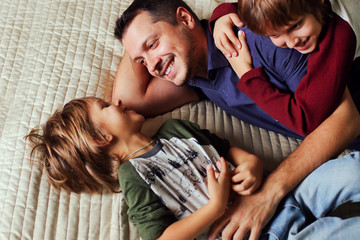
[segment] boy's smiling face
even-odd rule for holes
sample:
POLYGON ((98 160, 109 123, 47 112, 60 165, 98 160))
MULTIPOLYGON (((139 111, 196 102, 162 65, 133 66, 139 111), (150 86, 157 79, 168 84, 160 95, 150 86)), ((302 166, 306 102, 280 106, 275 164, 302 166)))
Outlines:
POLYGON ((322 28, 322 24, 316 19, 314 15, 310 14, 307 14, 284 26, 276 28, 275 30, 269 30, 268 34, 267 34, 275 45, 280 47, 287 48, 292 48, 298 51, 303 54, 307 54, 313 52, 316 48, 318 41, 322 28))
POLYGON ((126 108, 120 103, 116 104, 111 104, 101 99, 97 98, 92 98, 88 100, 88 111, 89 117, 95 126, 99 128, 100 131, 107 134, 110 134, 115 137, 120 138, 130 136, 134 133, 139 132, 144 121, 144 117, 132 110, 126 108))

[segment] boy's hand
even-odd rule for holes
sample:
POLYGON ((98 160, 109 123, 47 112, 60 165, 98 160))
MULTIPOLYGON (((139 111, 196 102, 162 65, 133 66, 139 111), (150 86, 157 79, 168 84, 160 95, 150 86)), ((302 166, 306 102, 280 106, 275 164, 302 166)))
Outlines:
POLYGON ((233 30, 233 26, 241 27, 244 25, 241 21, 238 15, 234 13, 230 13, 221 17, 217 19, 214 25, 213 35, 215 43, 217 47, 223 54, 229 58, 232 56, 238 56, 237 49, 241 49, 241 44, 239 40, 235 34, 233 30))
POLYGON ((211 204, 218 209, 220 214, 224 213, 226 209, 229 197, 230 189, 230 173, 229 168, 224 158, 222 157, 221 156, 220 162, 221 164, 220 173, 216 173, 218 177, 215 176, 215 170, 214 170, 212 165, 208 165, 207 167, 208 189, 209 195, 210 197, 209 204, 211 204))
POLYGON ((231 58, 227 58, 232 67, 237 74, 240 79, 244 74, 252 69, 252 60, 249 48, 246 41, 246 37, 244 31, 240 30, 238 33, 238 39, 241 44, 242 48, 238 50, 238 56, 234 56, 231 58))
POLYGON ((260 159, 254 155, 249 155, 249 157, 243 160, 242 164, 238 165, 232 172, 232 189, 240 195, 248 195, 252 194, 255 190, 259 188, 262 182, 263 172, 263 165, 260 159))

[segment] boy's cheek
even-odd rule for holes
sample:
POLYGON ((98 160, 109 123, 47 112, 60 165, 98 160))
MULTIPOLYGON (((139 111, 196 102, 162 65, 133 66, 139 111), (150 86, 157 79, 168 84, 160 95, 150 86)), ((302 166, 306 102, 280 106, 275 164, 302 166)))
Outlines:
POLYGON ((276 47, 287 48, 286 44, 285 43, 285 42, 280 39, 278 39, 270 38, 274 45, 278 46, 276 47))

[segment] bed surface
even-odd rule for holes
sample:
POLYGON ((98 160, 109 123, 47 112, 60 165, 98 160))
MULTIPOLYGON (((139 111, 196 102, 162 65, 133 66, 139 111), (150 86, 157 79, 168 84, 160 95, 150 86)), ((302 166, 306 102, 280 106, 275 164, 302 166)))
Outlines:
MULTIPOLYGON (((63 191, 58 193, 51 188, 40 167, 36 163, 32 168, 29 163, 29 147, 24 140, 24 136, 34 127, 45 122, 52 112, 72 99, 87 96, 95 96, 110 100, 113 80, 123 52, 122 45, 113 37, 113 30, 116 19, 130 4, 130 0, 112 0, 96 1, 74 0, 43 1, 27 0, 2 0, 0 6, 0 157, 0 239, 139 239, 135 228, 129 223, 122 194, 70 194, 63 191)), ((299 145, 300 141, 279 135, 242 122, 228 115, 209 101, 203 101, 186 105, 165 114, 147 120, 142 131, 149 134, 154 133, 161 123, 170 118, 181 118, 197 123, 222 137, 226 137, 234 144, 263 158, 267 168, 272 169, 299 145)), ((358 19, 359 6, 355 1, 334 2, 334 9, 351 22, 355 30, 359 34, 360 24, 358 19)), ((223 1, 209 0, 186 0, 200 18, 208 18, 215 7, 223 1)))

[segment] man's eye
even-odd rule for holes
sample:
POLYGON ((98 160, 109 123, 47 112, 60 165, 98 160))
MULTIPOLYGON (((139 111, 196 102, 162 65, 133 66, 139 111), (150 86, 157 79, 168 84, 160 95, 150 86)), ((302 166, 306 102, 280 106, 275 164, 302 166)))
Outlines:
POLYGON ((156 41, 151 42, 149 46, 150 49, 154 48, 156 45, 158 40, 154 40, 156 41))
POLYGON ((145 61, 146 60, 142 59, 139 61, 139 63, 144 65, 145 61))

